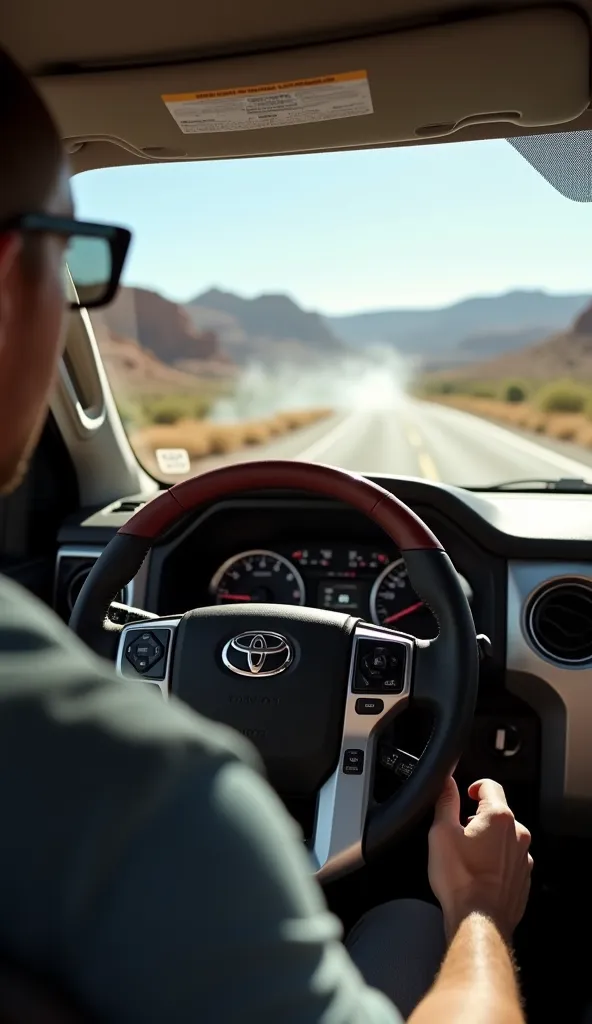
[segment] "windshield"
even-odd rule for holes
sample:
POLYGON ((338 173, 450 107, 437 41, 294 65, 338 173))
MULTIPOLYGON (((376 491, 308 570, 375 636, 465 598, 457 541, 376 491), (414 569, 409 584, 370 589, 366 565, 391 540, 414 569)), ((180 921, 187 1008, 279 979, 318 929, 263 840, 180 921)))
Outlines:
POLYGON ((259 458, 307 459, 368 473, 400 474, 480 488, 516 478, 592 477, 592 283, 590 270, 591 206, 565 199, 508 142, 498 140, 355 152, 114 168, 82 174, 73 181, 79 217, 130 226, 135 237, 121 290, 114 304, 91 317, 120 414, 138 458, 157 479, 172 481, 231 462, 259 458))

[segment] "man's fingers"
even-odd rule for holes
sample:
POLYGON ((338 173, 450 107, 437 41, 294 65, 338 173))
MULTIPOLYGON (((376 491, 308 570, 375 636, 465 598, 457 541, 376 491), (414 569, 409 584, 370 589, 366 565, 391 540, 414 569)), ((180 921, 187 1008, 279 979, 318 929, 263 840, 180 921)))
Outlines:
POLYGON ((469 797, 479 803, 477 814, 485 810, 504 809, 508 809, 508 805, 503 787, 498 783, 490 779, 483 779, 475 782, 469 787, 468 791, 469 797))
POLYGON ((519 822, 515 822, 515 829, 518 842, 527 850, 529 849, 531 842, 531 833, 526 827, 519 822))
POLYGON ((438 800, 435 806, 434 819, 434 823, 451 823, 458 826, 460 823, 460 796, 456 782, 452 777, 448 777, 438 800))

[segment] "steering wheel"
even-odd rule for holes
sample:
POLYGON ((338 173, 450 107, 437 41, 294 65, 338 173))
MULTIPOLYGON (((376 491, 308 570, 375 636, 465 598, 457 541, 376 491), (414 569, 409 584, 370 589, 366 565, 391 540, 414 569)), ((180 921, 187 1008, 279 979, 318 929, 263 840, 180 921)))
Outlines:
POLYGON ((240 730, 258 746, 272 785, 282 794, 318 800, 310 852, 313 868, 325 879, 352 870, 380 852, 429 809, 462 752, 471 726, 478 687, 478 647, 472 616, 457 573, 436 537, 418 516, 388 491, 359 476, 321 465, 284 461, 261 461, 225 467, 181 482, 143 505, 116 534, 97 561, 81 591, 71 616, 71 627, 96 652, 114 658, 123 677, 156 683, 202 714, 240 730), (306 607, 268 604, 202 607, 175 616, 116 626, 106 618, 111 600, 137 573, 150 548, 164 539, 167 532, 204 505, 241 492, 282 488, 310 492, 347 503, 381 527, 402 553, 413 589, 433 612, 440 626, 437 640, 427 641, 363 622, 353 615, 306 607), (431 738, 413 774, 394 796, 378 804, 372 798, 373 754, 380 728, 411 703, 428 708, 434 720, 431 738))

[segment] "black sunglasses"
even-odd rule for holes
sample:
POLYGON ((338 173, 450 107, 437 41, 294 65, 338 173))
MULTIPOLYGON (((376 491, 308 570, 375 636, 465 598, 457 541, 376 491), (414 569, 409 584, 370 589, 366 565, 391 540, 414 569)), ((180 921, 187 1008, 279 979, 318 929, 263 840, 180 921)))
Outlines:
POLYGON ((96 308, 108 304, 116 294, 132 234, 125 228, 101 224, 84 222, 43 213, 33 213, 19 216, 0 224, 0 232, 15 231, 30 234, 50 233, 68 238, 66 261, 68 270, 77 298, 69 303, 70 308, 96 308))

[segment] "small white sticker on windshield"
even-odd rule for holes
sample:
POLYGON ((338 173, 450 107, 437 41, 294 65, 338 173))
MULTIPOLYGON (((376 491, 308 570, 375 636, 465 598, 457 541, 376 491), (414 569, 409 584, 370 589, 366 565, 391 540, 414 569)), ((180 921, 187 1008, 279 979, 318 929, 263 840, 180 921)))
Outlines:
POLYGON ((162 99, 181 130, 185 134, 228 132, 302 124, 373 114, 373 104, 366 70, 321 77, 205 92, 162 95, 162 99))
POLYGON ((178 448, 160 448, 155 450, 155 457, 161 472, 172 475, 178 475, 190 473, 191 468, 188 452, 184 449, 178 448))

